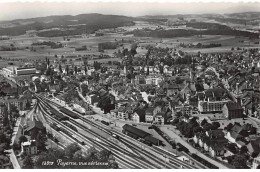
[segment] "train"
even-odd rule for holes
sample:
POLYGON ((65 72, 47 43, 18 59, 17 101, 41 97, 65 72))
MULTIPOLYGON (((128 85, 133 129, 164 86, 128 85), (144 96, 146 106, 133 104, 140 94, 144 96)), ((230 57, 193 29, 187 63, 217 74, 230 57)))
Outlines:
POLYGON ((79 115, 71 111, 64 107, 60 107, 60 111, 64 113, 74 119, 79 119, 79 115))
POLYGON ((189 153, 189 149, 184 146, 180 143, 178 143, 176 144, 177 148, 178 151, 182 151, 186 153, 189 153))
POLYGON ((49 110, 51 116, 52 116, 59 121, 64 121, 69 120, 69 117, 68 117, 64 115, 55 109, 53 108, 49 110))
POLYGON ((111 133, 112 137, 117 138, 115 139, 120 140, 120 136, 114 133, 111 133))
POLYGON ((81 115, 85 115, 86 112, 84 108, 80 107, 74 107, 73 105, 72 109, 77 112, 81 114, 81 115))
POLYGON ((87 144, 81 139, 77 136, 75 135, 70 136, 77 142, 84 146, 85 145, 87 144))
POLYGON ((192 153, 191 156, 193 158, 201 163, 211 169, 218 169, 220 168, 215 165, 202 158, 196 154, 192 153))
POLYGON ((108 126, 110 123, 103 120, 101 120, 101 124, 102 123, 108 126))

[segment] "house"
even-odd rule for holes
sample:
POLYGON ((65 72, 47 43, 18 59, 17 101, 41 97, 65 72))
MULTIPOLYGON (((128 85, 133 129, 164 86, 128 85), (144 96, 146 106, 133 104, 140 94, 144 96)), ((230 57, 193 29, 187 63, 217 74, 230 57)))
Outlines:
POLYGON ((180 91, 181 89, 179 88, 181 87, 174 83, 173 84, 169 84, 165 83, 163 86, 164 90, 166 91, 166 95, 168 96, 177 95, 180 91))
POLYGON ((117 118, 118 114, 118 110, 116 109, 112 110, 110 112, 112 118, 117 118))
POLYGON ((119 119, 128 120, 129 118, 128 114, 126 112, 126 107, 119 107, 118 112, 118 117, 119 119))
POLYGON ((220 143, 216 143, 212 142, 209 148, 210 155, 213 157, 220 156, 224 156, 225 152, 224 145, 220 143))
POLYGON ((141 122, 145 122, 145 110, 140 108, 137 108, 134 113, 133 116, 133 121, 137 123, 141 122))
POLYGON ((249 144, 247 144, 248 151, 251 155, 254 154, 259 155, 260 151, 260 137, 257 138, 252 140, 250 140, 249 144))
POLYGON ((37 149, 36 142, 35 140, 31 140, 26 142, 21 143, 21 150, 22 154, 24 152, 28 155, 33 155, 37 154, 37 149))
POLYGON ((239 118, 243 118, 243 109, 238 103, 229 101, 229 102, 224 105, 222 109, 222 112, 226 118, 230 119, 239 118))
POLYGON ((53 90, 59 92, 60 90, 60 85, 58 84, 50 84, 49 86, 49 90, 53 90))
POLYGON ((220 129, 216 129, 218 130, 214 130, 206 131, 206 134, 211 140, 216 139, 220 140, 221 139, 225 139, 224 136, 225 136, 222 130, 220 129))
POLYGON ((228 133, 227 131, 226 137, 228 140, 229 141, 233 143, 237 143, 235 142, 240 141, 244 140, 244 138, 248 137, 248 135, 247 131, 243 129, 243 127, 239 124, 235 123, 235 124, 231 129, 228 133))
POLYGON ((162 111, 162 107, 160 106, 155 106, 157 107, 153 108, 153 116, 155 116, 156 115, 162 111))
POLYGON ((180 91, 181 95, 183 98, 188 97, 195 94, 196 90, 195 84, 193 83, 187 82, 186 86, 180 91))
POLYGON ((194 143, 197 144, 199 143, 199 141, 201 133, 196 133, 193 138, 194 143))
POLYGON ((154 108, 150 107, 145 111, 145 122, 150 123, 154 122, 153 121, 153 114, 154 108))
POLYGON ((87 98, 87 102, 92 105, 95 105, 93 104, 98 103, 99 99, 100 98, 96 95, 94 94, 92 95, 88 95, 87 98))
POLYGON ((115 109, 118 109, 119 107, 126 106, 128 102, 128 100, 116 100, 115 103, 115 109))
POLYGON ((27 126, 24 130, 24 134, 27 135, 32 135, 32 133, 44 132, 45 131, 45 127, 43 126, 42 122, 34 120, 32 121, 30 121, 27 126))
POLYGON ((208 138, 205 134, 201 134, 203 135, 200 135, 199 142, 199 146, 202 148, 204 148, 204 144, 207 143, 205 142, 209 140, 209 136, 208 138))
POLYGON ((127 120, 128 119, 133 120, 133 116, 135 108, 133 105, 129 106, 131 105, 127 106, 125 109, 125 113, 127 117, 128 116, 127 120))
POLYGON ((254 157, 253 164, 253 169, 259 169, 260 165, 260 156, 259 156, 255 158, 254 157))
POLYGON ((157 113, 154 117, 154 121, 157 125, 158 124, 164 125, 164 119, 165 121, 164 116, 165 113, 161 112, 159 113, 157 113))

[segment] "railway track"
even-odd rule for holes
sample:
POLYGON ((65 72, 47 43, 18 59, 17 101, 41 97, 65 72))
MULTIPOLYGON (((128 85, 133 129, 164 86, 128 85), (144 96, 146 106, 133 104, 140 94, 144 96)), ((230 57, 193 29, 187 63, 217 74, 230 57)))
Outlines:
MULTIPOLYGON (((124 150, 123 152, 121 149, 117 148, 117 145, 114 145, 112 141, 112 143, 109 143, 106 139, 100 138, 98 139, 102 140, 103 144, 100 143, 99 142, 92 139, 90 143, 89 140, 91 138, 88 138, 68 128, 60 122, 49 116, 51 115, 47 112, 47 108, 43 108, 48 115, 47 115, 48 117, 46 118, 50 118, 53 122, 54 121, 60 125, 65 128, 72 133, 85 140, 88 145, 93 145, 93 144, 98 147, 99 147, 98 150, 105 149, 107 149, 107 147, 110 147, 111 151, 114 153, 118 163, 120 164, 118 165, 122 164, 122 167, 133 168, 145 168, 149 169, 154 168, 158 168, 150 165, 150 164, 142 162, 142 163, 137 160, 130 157, 131 154, 127 154, 123 155, 124 150), (123 156, 123 158, 119 156, 119 155, 123 156), (127 164, 129 166, 124 166, 127 164), (106 145, 104 145, 105 142, 106 145), (124 161, 128 160, 127 161, 127 162, 124 161)), ((70 122, 74 123, 76 125, 77 122, 76 121, 72 122, 74 120, 70 120, 70 122)), ((45 102, 44 102, 45 106, 49 106, 45 104, 47 103, 45 102)), ((89 130, 88 130, 88 132, 93 132, 89 130)), ((98 137, 98 135, 95 136, 98 137)), ((91 133, 94 134, 96 133, 91 133)), ((41 101, 43 101, 42 99, 41 101)), ((78 123, 77 125, 79 125, 78 123)), ((85 129, 86 131, 86 128, 85 129)))
MULTIPOLYGON (((169 162, 171 165, 167 167, 174 168, 197 168, 194 166, 190 165, 175 158, 175 155, 174 157, 170 157, 173 155, 168 155, 169 159, 169 162), (172 165, 173 163, 174 165, 174 166, 172 165)), ((81 115, 82 114, 78 115, 79 119, 80 119, 85 122, 99 129, 100 129, 104 132, 111 135, 111 128, 108 127, 104 125, 105 126, 101 126, 89 120, 82 117, 81 115)), ((49 103, 58 108, 61 107, 58 104, 50 101, 49 103)), ((149 152, 145 152, 146 156, 152 158, 153 158, 149 152)), ((161 154, 162 153, 160 150, 160 152, 154 148, 150 148, 154 151, 161 154)), ((92 134, 97 134, 95 133, 94 133, 87 128, 86 127, 83 129, 89 131, 87 132, 92 132, 92 134)), ((124 137, 126 136, 121 133, 116 133, 118 134, 124 137)), ((141 151, 137 146, 136 151, 140 152, 141 151)), ((167 154, 167 151, 165 151, 163 155, 167 154)), ((76 122, 75 125, 81 125, 76 122)), ((155 161, 159 159, 157 157, 155 161)), ((102 123, 101 125, 103 125, 102 123)), ((134 141, 136 141, 135 139, 134 141)))

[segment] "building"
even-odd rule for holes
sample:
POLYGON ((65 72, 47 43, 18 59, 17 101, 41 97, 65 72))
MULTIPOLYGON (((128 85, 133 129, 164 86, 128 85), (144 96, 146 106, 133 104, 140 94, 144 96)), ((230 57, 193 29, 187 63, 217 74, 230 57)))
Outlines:
POLYGON ((147 109, 145 113, 145 122, 150 123, 154 122, 153 121, 153 114, 154 108, 151 108, 151 107, 147 109))
POLYGON ((146 77, 145 80, 146 84, 150 85, 154 85, 158 86, 160 82, 161 83, 163 81, 162 77, 154 75, 150 75, 146 77))
POLYGON ((145 110, 140 108, 137 108, 134 113, 133 115, 133 119, 132 120, 137 123, 141 122, 145 122, 145 110))
POLYGON ((31 137, 32 133, 44 132, 45 128, 42 123, 42 122, 34 120, 32 121, 30 121, 27 126, 24 130, 24 135, 30 135, 31 137))
POLYGON ((236 142, 241 141, 245 138, 248 137, 248 133, 241 125, 237 124, 236 123, 226 135, 226 139, 227 138, 229 142, 234 143, 238 143, 236 142))
POLYGON ((258 137, 258 138, 250 140, 250 141, 247 145, 248 151, 251 155, 255 154, 256 155, 260 155, 260 137, 258 137))
POLYGON ((21 96, 20 98, 10 98, 0 99, 0 103, 4 104, 7 107, 8 111, 12 108, 9 108, 13 105, 14 106, 20 111, 24 111, 26 109, 26 105, 27 103, 31 104, 31 98, 29 98, 25 96, 21 96))
POLYGON ((255 158, 254 157, 253 164, 253 169, 259 169, 260 167, 260 156, 259 156, 255 158))
POLYGON ((137 139, 137 140, 147 144, 151 146, 153 145, 157 145, 158 146, 162 144, 162 141, 155 138, 150 134, 142 130, 127 124, 126 124, 122 127, 123 129, 123 131, 122 132, 127 135, 135 139, 137 139))
POLYGON ((244 114, 243 116, 243 109, 238 103, 229 101, 229 102, 224 105, 222 109, 222 111, 225 117, 229 119, 239 118, 243 118, 244 114))
POLYGON ((31 141, 21 143, 21 151, 22 153, 26 153, 28 155, 33 155, 37 154, 37 150, 36 141, 34 140, 29 140, 31 141))
POLYGON ((222 100, 224 101, 199 101, 198 104, 198 110, 202 113, 218 112, 222 112, 222 109, 224 105, 229 101, 225 100, 222 100))
POLYGON ((220 156, 224 156, 225 152, 224 145, 222 144, 215 143, 217 144, 211 144, 209 148, 210 155, 213 157, 220 156))
POLYGON ((36 68, 34 66, 28 67, 23 67, 13 66, 9 66, 5 68, 3 68, 3 70, 6 74, 6 75, 10 77, 23 75, 27 75, 36 74, 36 68))
POLYGON ((87 102, 92 105, 93 105, 99 101, 99 97, 97 95, 93 94, 94 95, 88 95, 86 98, 87 102))
POLYGON ((118 118, 124 120, 128 120, 129 118, 128 113, 126 113, 126 108, 124 107, 119 107, 118 112, 118 118))
POLYGON ((164 113, 162 112, 158 113, 154 116, 154 123, 162 125, 164 125, 164 113))

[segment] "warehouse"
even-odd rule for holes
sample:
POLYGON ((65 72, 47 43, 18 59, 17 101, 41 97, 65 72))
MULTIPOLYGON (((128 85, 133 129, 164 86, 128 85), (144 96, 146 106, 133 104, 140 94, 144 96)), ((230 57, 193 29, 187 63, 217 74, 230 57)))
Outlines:
POLYGON ((123 133, 133 138, 141 141, 150 146, 155 145, 157 146, 162 145, 162 141, 155 138, 149 133, 146 132, 130 125, 126 124, 123 127, 123 133))
POLYGON ((144 131, 139 129, 127 124, 126 123, 123 127, 123 133, 130 136, 135 136, 137 139, 140 138, 144 139, 146 136, 150 135, 150 134, 144 131))

